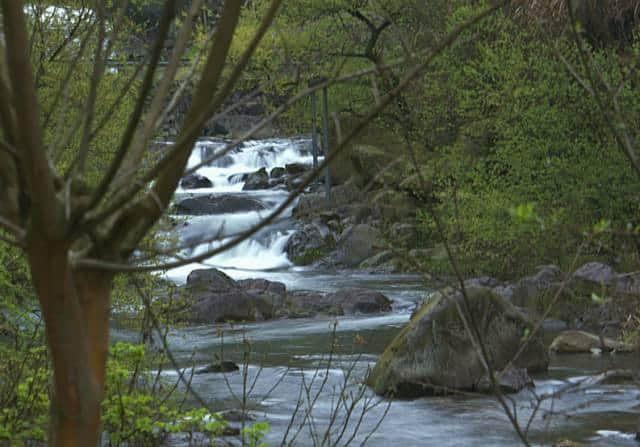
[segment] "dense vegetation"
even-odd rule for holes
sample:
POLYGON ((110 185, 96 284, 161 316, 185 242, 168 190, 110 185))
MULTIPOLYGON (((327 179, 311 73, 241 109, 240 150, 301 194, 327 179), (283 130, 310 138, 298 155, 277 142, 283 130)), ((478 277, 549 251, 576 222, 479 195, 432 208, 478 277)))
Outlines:
MULTIPOLYGON (((431 69, 369 128, 370 139, 390 153, 403 154, 407 140, 418 149, 419 168, 428 181, 429 191, 415 191, 416 195, 431 197, 444 221, 448 239, 453 242, 468 273, 516 276, 544 263, 568 264, 579 244, 597 228, 606 231, 588 245, 584 255, 620 264, 624 270, 637 265, 636 240, 639 180, 592 96, 575 77, 584 75, 572 33, 556 25, 568 18, 561 5, 547 8, 515 4, 467 32, 432 65, 431 69)), ((439 38, 483 9, 483 3, 469 6, 467 2, 431 2, 427 10, 418 2, 396 2, 304 1, 287 6, 244 80, 248 89, 260 84, 273 107, 283 98, 305 87, 309 79, 321 75, 329 77, 395 61, 408 54, 420 54, 432 48, 439 38)), ((612 34, 602 31, 608 19, 624 17, 624 3, 608 10, 587 10, 585 36, 590 43, 592 67, 614 86, 620 84, 619 101, 630 123, 636 122, 640 108, 636 77, 629 75, 630 61, 640 48, 627 37, 631 25, 614 22, 612 34)), ((330 87, 331 110, 338 114, 345 133, 356 117, 363 117, 377 99, 399 82, 410 63, 385 72, 375 78, 365 77, 330 87)), ((288 112, 281 125, 287 132, 307 131, 309 118, 306 104, 300 104, 288 112)), ((426 247, 439 240, 432 218, 425 213, 420 220, 426 247)), ((256 2, 246 10, 244 27, 252 28, 264 2, 256 2)), ((447 268, 446 261, 431 268, 447 268)))

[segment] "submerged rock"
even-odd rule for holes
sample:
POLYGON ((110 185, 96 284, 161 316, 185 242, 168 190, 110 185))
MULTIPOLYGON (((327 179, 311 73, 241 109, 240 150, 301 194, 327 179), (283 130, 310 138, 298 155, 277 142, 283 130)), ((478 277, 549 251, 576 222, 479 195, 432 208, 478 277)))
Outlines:
MULTIPOLYGON (((506 369, 501 372, 495 374, 496 383, 500 388, 503 393, 515 393, 525 388, 529 388, 534 387, 533 379, 529 376, 528 371, 524 368, 507 367, 506 369)), ((479 391, 488 393, 493 392, 493 386, 487 373, 485 375, 478 384, 478 389, 479 391)))
POLYGON ((195 371, 196 375, 212 373, 225 373, 237 371, 239 370, 239 366, 235 363, 230 361, 220 361, 222 362, 215 363, 202 368, 195 371))
POLYGON ((483 362, 467 329, 470 321, 474 321, 495 370, 500 371, 513 361, 513 366, 532 372, 547 370, 548 355, 540 332, 528 340, 526 346, 520 348, 533 324, 522 311, 487 287, 470 287, 467 292, 471 309, 465 311, 465 301, 461 293, 450 288, 435 293, 413 316, 411 320, 388 346, 366 380, 377 394, 411 397, 443 393, 449 389, 466 390, 482 390, 481 384, 486 372, 483 362))
POLYGON ((549 348, 551 352, 560 353, 590 353, 595 349, 599 349, 606 352, 613 351, 626 353, 635 351, 637 347, 632 345, 614 340, 608 337, 600 337, 597 335, 583 331, 570 330, 563 332, 556 337, 549 348))

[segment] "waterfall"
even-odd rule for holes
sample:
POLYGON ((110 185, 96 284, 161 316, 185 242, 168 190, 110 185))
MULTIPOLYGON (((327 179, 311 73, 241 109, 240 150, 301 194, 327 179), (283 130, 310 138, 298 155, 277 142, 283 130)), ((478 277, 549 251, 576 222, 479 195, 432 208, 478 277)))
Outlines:
MULTIPOLYGON (((178 229, 179 242, 193 245, 179 254, 183 257, 195 256, 230 241, 234 235, 252 228, 285 201, 289 193, 282 185, 251 191, 243 191, 247 175, 264 167, 269 174, 273 168, 294 164, 312 165, 309 139, 293 139, 276 139, 249 141, 234 148, 207 165, 197 169, 196 174, 207 178, 213 186, 195 189, 177 188, 175 199, 176 204, 187 198, 202 198, 220 203, 225 200, 231 203, 247 201, 257 209, 232 209, 213 214, 175 216, 186 221, 178 229)), ((290 218, 292 206, 280 215, 277 223, 267 226, 251 237, 232 248, 201 263, 194 263, 168 271, 165 276, 178 283, 184 283, 188 274, 194 269, 214 267, 222 269, 233 277, 235 270, 259 271, 285 269, 291 266, 285 251, 287 242, 293 231, 290 218)), ((219 140, 202 140, 196 144, 189 159, 187 169, 191 169, 224 149, 227 143, 219 140)))

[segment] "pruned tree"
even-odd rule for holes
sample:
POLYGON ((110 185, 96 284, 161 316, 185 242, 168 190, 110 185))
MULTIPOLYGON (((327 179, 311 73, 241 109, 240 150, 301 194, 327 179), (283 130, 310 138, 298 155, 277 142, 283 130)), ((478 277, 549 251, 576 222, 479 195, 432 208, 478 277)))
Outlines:
MULTIPOLYGON (((110 294, 114 270, 100 267, 101 262, 125 264, 142 239, 165 211, 182 176, 191 150, 205 121, 224 101, 271 21, 281 1, 275 0, 241 59, 233 67, 226 67, 225 61, 241 11, 241 2, 225 1, 205 58, 190 109, 175 144, 153 164, 145 163, 144 155, 160 119, 192 30, 194 14, 202 2, 195 2, 177 34, 163 74, 158 73, 159 61, 167 51, 166 44, 171 25, 175 19, 175 0, 167 0, 139 87, 127 93, 136 95, 135 103, 112 159, 97 182, 87 178, 87 162, 100 118, 96 114, 97 91, 106 71, 111 37, 117 31, 118 11, 106 13, 105 2, 91 2, 93 21, 91 27, 94 66, 87 95, 82 101, 84 113, 77 127, 80 143, 73 161, 61 173, 51 161, 51 148, 44 142, 43 111, 31 57, 32 36, 24 2, 5 0, 1 4, 3 37, 0 41, 0 121, 2 132, 0 143, 0 223, 8 241, 23 248, 28 258, 32 279, 44 317, 55 377, 49 441, 52 446, 96 446, 100 425, 100 404, 103 393, 108 346, 110 294)), ((61 83, 61 97, 69 83, 61 83)), ((74 64, 68 62, 66 70, 73 72, 74 64)))

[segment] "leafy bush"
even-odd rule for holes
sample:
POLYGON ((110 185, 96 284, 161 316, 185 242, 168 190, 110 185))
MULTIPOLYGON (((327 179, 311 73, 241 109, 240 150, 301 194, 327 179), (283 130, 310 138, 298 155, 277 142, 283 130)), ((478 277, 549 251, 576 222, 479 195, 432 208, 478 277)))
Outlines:
MULTIPOLYGON (((593 224, 603 219, 610 221, 612 228, 623 229, 634 223, 640 202, 637 193, 640 182, 609 132, 595 104, 565 67, 558 54, 573 64, 577 58, 576 51, 570 41, 545 39, 501 14, 496 14, 478 29, 464 37, 459 45, 447 52, 433 71, 448 74, 448 83, 426 81, 422 96, 413 99, 423 104, 436 104, 433 111, 417 108, 422 114, 423 137, 447 162, 447 168, 434 181, 450 237, 455 236, 467 265, 475 271, 505 276, 524 273, 538 264, 551 262, 563 264, 593 224), (430 120, 444 112, 450 117, 449 132, 455 135, 450 141, 434 139, 430 120), (526 222, 512 218, 509 211, 523 204, 533 204, 537 218, 526 222), (450 98, 448 104, 437 100, 446 96, 450 98)), ((594 51, 594 61, 612 82, 623 80, 624 62, 614 52, 594 51)), ((626 82, 619 96, 633 123, 640 113, 640 99, 630 82, 626 82)), ((452 25, 459 23, 477 12, 474 8, 464 7, 451 16, 452 25)), ((612 254, 622 249, 625 240, 613 240, 612 254)))

